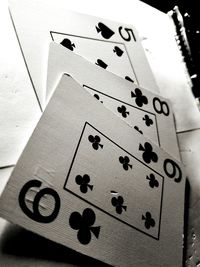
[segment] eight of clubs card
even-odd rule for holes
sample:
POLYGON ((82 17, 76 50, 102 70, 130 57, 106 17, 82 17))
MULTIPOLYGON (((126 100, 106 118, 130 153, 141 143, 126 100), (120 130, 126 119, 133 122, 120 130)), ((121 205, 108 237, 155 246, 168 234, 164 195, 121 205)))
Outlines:
POLYGON ((166 99, 132 83, 121 78, 103 69, 98 67, 76 54, 56 43, 52 42, 50 45, 48 64, 47 87, 47 99, 52 94, 62 74, 67 73, 75 79, 91 94, 101 103, 108 108, 125 121, 140 133, 144 135, 178 159, 180 159, 173 114, 170 102, 166 99))

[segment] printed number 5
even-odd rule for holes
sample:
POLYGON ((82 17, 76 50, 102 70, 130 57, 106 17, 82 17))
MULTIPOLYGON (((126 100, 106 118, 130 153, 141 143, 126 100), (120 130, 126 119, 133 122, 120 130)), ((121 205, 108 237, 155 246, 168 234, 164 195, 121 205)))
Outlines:
POLYGON ((42 182, 37 180, 31 180, 26 183, 22 188, 19 195, 19 204, 22 210, 28 217, 37 222, 44 223, 49 223, 53 221, 57 216, 59 212, 60 206, 60 198, 57 192, 51 188, 44 188, 37 192, 34 199, 32 204, 33 206, 33 211, 28 208, 25 202, 26 196, 27 193, 30 188, 35 187, 40 187, 42 184, 42 182), (53 197, 55 202, 54 210, 52 211, 50 215, 45 216, 40 213, 39 208, 39 203, 41 199, 45 195, 49 195, 53 197))
POLYGON ((132 29, 126 28, 124 28, 124 30, 127 34, 126 35, 128 36, 124 36, 122 32, 123 28, 121 25, 118 30, 119 30, 119 33, 124 40, 126 41, 130 41, 133 36, 133 38, 136 43, 136 39, 132 29))

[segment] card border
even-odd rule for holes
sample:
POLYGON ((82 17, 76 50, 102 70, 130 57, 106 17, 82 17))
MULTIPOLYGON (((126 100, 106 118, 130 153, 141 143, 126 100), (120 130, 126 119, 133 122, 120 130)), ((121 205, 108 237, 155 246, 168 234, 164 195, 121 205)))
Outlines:
POLYGON ((92 125, 88 122, 86 121, 84 124, 78 143, 76 147, 75 152, 72 159, 69 170, 64 183, 63 189, 68 192, 77 197, 83 201, 89 204, 99 210, 110 216, 115 219, 128 226, 158 241, 160 238, 161 219, 162 213, 163 196, 164 188, 164 176, 159 173, 146 164, 142 161, 124 149, 108 137, 97 129, 92 125), (67 188, 67 182, 78 151, 84 132, 87 125, 88 125, 92 128, 98 132, 107 139, 115 145, 121 149, 132 157, 139 162, 144 165, 152 171, 157 174, 163 179, 162 182, 161 195, 160 206, 160 210, 158 228, 158 234, 156 237, 132 225, 126 222, 104 210, 96 205, 85 199, 79 195, 67 188))
POLYGON ((56 42, 55 41, 53 37, 53 34, 57 34, 69 36, 73 37, 77 37, 79 38, 93 40, 103 42, 117 44, 123 45, 129 60, 129 62, 131 66, 133 72, 136 80, 136 84, 140 84, 137 76, 132 63, 130 59, 130 56, 126 47, 125 43, 120 42, 116 42, 108 40, 103 40, 90 37, 83 36, 70 34, 54 31, 50 31, 50 35, 52 39, 52 41, 56 42))

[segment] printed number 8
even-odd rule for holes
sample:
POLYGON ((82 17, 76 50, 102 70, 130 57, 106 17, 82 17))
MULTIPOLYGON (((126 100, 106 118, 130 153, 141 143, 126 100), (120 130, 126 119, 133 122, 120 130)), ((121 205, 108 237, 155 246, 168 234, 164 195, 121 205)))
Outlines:
POLYGON ((50 188, 44 188, 37 192, 33 201, 33 211, 28 208, 25 202, 26 195, 28 191, 31 187, 40 187, 43 183, 37 180, 31 180, 26 183, 22 188, 19 195, 19 204, 22 210, 28 217, 37 222, 44 223, 49 223, 53 221, 57 216, 60 208, 60 198, 57 192, 54 190, 50 188), (55 202, 55 206, 54 209, 50 215, 46 216, 42 215, 39 210, 39 203, 41 199, 45 195, 50 195, 54 198, 55 202))
POLYGON ((181 181, 182 177, 182 173, 180 168, 178 164, 172 160, 170 159, 165 159, 163 167, 166 174, 169 178, 174 178, 174 180, 177 184, 178 183, 181 181), (178 176, 177 177, 175 177, 176 175, 178 176), (178 175, 177 175, 177 171, 178 173, 178 175))
POLYGON ((153 100, 153 106, 155 111, 159 114, 165 114, 163 115, 168 116, 170 112, 168 104, 164 101, 162 101, 158 98, 156 96, 153 100), (155 104, 158 103, 159 103, 159 107, 155 104))

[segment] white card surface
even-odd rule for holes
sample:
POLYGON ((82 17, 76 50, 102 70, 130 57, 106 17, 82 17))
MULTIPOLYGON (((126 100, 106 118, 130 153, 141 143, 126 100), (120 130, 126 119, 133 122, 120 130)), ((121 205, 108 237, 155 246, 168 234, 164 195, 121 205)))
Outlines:
POLYGON ((31 84, 27 72, 13 27, 8 10, 7 1, 0 1, 0 30, 2 39, 0 45, 0 115, 0 167, 15 165, 26 144, 41 114, 41 112, 31 84))
POLYGON ((42 106, 44 105, 45 97, 45 90, 46 68, 49 43, 53 41, 60 43, 68 47, 75 52, 85 57, 94 63, 103 65, 107 70, 115 73, 123 77, 129 77, 137 83, 154 91, 159 91, 146 58, 137 33, 135 29, 131 26, 94 17, 70 12, 67 9, 67 5, 59 4, 59 2, 52 2, 40 1, 21 0, 20 2, 15 0, 10 0, 9 5, 13 21, 22 51, 32 83, 42 106))
POLYGON ((49 51, 47 85, 47 98, 50 98, 62 74, 67 73, 77 81, 90 93, 108 108, 138 131, 143 134, 176 158, 180 159, 174 120, 173 113, 170 102, 166 99, 134 84, 134 83, 125 80, 109 72, 90 63, 83 58, 60 45, 56 43, 51 43, 49 51))
POLYGON ((64 74, 57 88, 16 166, 6 187, 1 197, 0 206, 0 214, 5 218, 45 237, 114 266, 154 266, 182 266, 182 245, 185 175, 181 164, 164 151, 138 133, 98 102, 70 77, 64 74))

